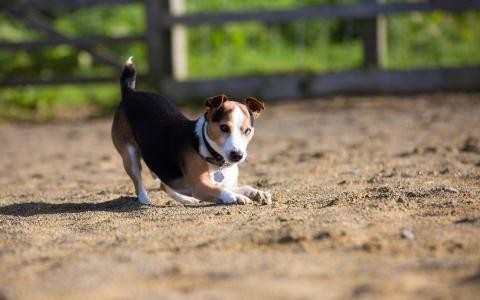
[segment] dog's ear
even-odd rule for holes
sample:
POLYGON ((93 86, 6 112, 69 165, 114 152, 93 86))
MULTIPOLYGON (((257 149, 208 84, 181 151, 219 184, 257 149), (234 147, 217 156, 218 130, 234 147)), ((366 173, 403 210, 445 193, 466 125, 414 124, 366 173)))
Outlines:
POLYGON ((205 101, 205 106, 208 112, 209 111, 214 111, 218 109, 225 101, 228 101, 228 97, 226 95, 222 94, 220 95, 219 95, 207 98, 206 103, 205 101))
POLYGON ((247 97, 245 100, 245 104, 252 115, 254 119, 258 118, 260 114, 265 108, 265 106, 263 102, 252 97, 247 97))

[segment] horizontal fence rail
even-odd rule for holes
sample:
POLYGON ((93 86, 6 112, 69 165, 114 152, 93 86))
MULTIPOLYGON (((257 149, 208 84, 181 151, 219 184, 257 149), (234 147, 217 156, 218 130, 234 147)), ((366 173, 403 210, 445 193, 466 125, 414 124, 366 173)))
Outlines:
MULTIPOLYGON (((246 95, 254 95, 272 101, 290 99, 320 97, 338 94, 351 95, 384 94, 392 94, 407 95, 425 92, 462 90, 467 91, 477 91, 480 87, 480 66, 467 67, 424 69, 410 71, 386 70, 363 70, 316 74, 312 75, 300 74, 250 76, 221 79, 178 81, 171 79, 163 80, 160 89, 163 94, 168 95, 177 100, 194 99, 202 95, 206 96, 224 93, 240 98, 246 95)), ((78 84, 107 83, 118 81, 118 76, 89 78, 67 77, 52 79, 32 79, 28 81, 16 81, 12 79, 0 83, 0 87, 28 84, 37 85, 78 84)), ((147 79, 147 74, 137 76, 137 80, 141 82, 147 79)))
MULTIPOLYGON (((119 80, 118 76, 92 77, 82 77, 66 76, 61 77, 51 78, 41 78, 19 79, 11 78, 4 81, 0 81, 0 87, 18 86, 25 85, 36 85, 45 86, 49 85, 72 84, 87 84, 106 83, 110 83, 115 82, 119 80)), ((148 77, 145 75, 139 74, 141 75, 137 75, 137 79, 141 82, 147 80, 148 77)))
POLYGON ((384 25, 383 18, 395 14, 419 12, 445 11, 454 13, 480 9, 480 0, 437 0, 414 2, 386 3, 376 0, 364 0, 356 4, 334 5, 326 5, 278 10, 267 10, 234 12, 230 11, 206 13, 184 14, 173 13, 167 0, 44 0, 0 1, 0 7, 26 25, 42 33, 47 37, 43 40, 14 42, 0 41, 0 50, 11 51, 24 50, 31 51, 61 45, 68 45, 91 54, 95 62, 111 67, 113 76, 100 77, 82 77, 64 76, 56 78, 9 78, 0 82, 0 87, 26 85, 71 84, 86 84, 116 82, 122 60, 114 57, 110 53, 97 49, 97 45, 115 45, 129 43, 145 43, 148 54, 148 72, 139 76, 142 82, 148 81, 163 93, 175 100, 204 97, 220 93, 226 93, 238 97, 253 95, 269 100, 318 97, 334 94, 407 94, 440 90, 446 91, 457 90, 480 90, 480 66, 442 68, 409 70, 381 70, 385 37, 379 28, 384 25), (364 46, 364 69, 331 73, 251 76, 206 80, 192 80, 182 81, 173 79, 172 63, 175 50, 172 42, 174 29, 180 26, 214 25, 219 26, 234 22, 258 22, 268 24, 281 23, 318 18, 342 20, 362 20, 361 38, 364 46), (146 31, 142 34, 117 37, 98 36, 80 37, 67 36, 54 28, 47 18, 43 18, 42 14, 52 11, 70 11, 100 5, 108 6, 141 3, 146 7, 146 31))
POLYGON ((94 6, 103 5, 107 6, 120 5, 132 4, 137 3, 141 3, 141 0, 47 0, 35 0, 31 1, 2 1, 6 4, 0 3, 0 5, 7 6, 11 9, 18 11, 34 10, 41 11, 54 11, 73 10, 86 8, 94 6), (11 2, 15 2, 15 4, 11 5, 11 2))
POLYGON ((75 47, 91 47, 99 45, 115 45, 129 43, 142 42, 146 39, 144 35, 138 35, 136 36, 115 37, 99 36, 93 36, 82 38, 62 38, 56 37, 45 40, 20 42, 10 43, 0 42, 0 50, 36 50, 45 48, 50 47, 62 45, 69 45, 75 47))
POLYGON ((217 25, 234 22, 241 22, 254 21, 268 23, 279 23, 316 18, 342 19, 346 20, 370 18, 379 15, 386 15, 413 12, 425 12, 441 10, 444 11, 457 12, 475 9, 480 9, 480 0, 468 0, 464 1, 460 0, 445 0, 443 1, 420 2, 408 3, 366 3, 343 5, 321 6, 304 7, 300 8, 285 10, 271 10, 248 12, 230 12, 208 13, 180 16, 164 16, 161 22, 162 26, 168 28, 174 25, 185 25, 189 26, 204 25, 217 25))
POLYGON ((441 68, 404 71, 364 70, 317 74, 313 75, 298 74, 238 77, 234 78, 180 82, 168 80, 162 84, 161 89, 165 94, 174 95, 178 99, 188 99, 195 98, 199 95, 215 95, 228 91, 229 95, 240 98, 246 95, 255 95, 264 99, 272 100, 293 99, 320 97, 338 94, 358 95, 377 94, 394 94, 405 95, 436 91, 451 91, 460 90, 471 91, 480 89, 480 66, 476 67, 441 68))

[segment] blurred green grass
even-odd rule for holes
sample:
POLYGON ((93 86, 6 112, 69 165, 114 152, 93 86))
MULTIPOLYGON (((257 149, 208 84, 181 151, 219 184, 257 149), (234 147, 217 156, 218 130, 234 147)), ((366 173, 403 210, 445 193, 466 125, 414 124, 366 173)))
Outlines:
MULTIPOLYGON (((188 29, 188 71, 190 79, 211 78, 256 74, 335 71, 360 68, 362 63, 362 46, 359 37, 357 22, 343 22, 332 20, 305 20, 279 25, 265 25, 254 22, 233 24, 223 26, 199 26, 188 29)), ((474 65, 480 64, 480 13, 473 11, 454 15, 440 12, 422 14, 416 13, 392 16, 387 20, 388 40, 388 59, 383 69, 407 69, 423 67, 474 65)), ((77 108, 87 105, 92 108, 92 116, 109 114, 119 100, 118 84, 100 84, 98 85, 74 86, 12 87, 0 89, 0 118, 20 120, 46 120, 54 118, 61 107, 77 108)), ((58 46, 36 52, 18 51, 12 52, 0 51, 0 80, 13 77, 38 77, 46 79, 56 76, 95 76, 112 74, 108 67, 95 65, 89 53, 66 46, 58 46)), ((56 27, 72 36, 79 37, 93 35, 124 36, 130 34, 141 34, 145 28, 144 12, 141 4, 112 7, 96 7, 69 13, 52 13, 51 17, 56 27)), ((276 8, 281 9, 296 6, 348 3, 356 1, 310 0, 280 0, 276 1, 260 0, 213 0, 199 1, 187 0, 188 13, 210 11, 276 8)), ((36 33, 0 12, 0 41, 20 41, 42 38, 41 34, 36 33)), ((145 72, 147 68, 145 46, 138 44, 112 46, 107 49, 122 60, 133 54, 140 71, 145 72)))

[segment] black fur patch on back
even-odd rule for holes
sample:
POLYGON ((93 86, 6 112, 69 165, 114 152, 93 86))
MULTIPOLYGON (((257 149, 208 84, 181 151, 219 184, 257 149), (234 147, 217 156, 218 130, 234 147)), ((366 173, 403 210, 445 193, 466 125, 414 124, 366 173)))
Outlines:
POLYGON ((168 184, 172 181, 184 176, 182 169, 182 154, 186 147, 191 147, 198 150, 198 139, 195 134, 195 121, 186 118, 171 101, 159 95, 151 93, 133 91, 125 95, 123 103, 128 120, 133 132, 143 158, 146 164, 164 183, 168 184))

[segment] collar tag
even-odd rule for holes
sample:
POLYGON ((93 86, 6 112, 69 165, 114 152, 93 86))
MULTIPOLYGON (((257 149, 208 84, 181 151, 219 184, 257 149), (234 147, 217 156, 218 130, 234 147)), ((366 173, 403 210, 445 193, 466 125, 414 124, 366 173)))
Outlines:
POLYGON ((224 176, 222 172, 221 171, 218 171, 214 172, 214 179, 215 181, 220 183, 223 182, 224 178, 224 176))

